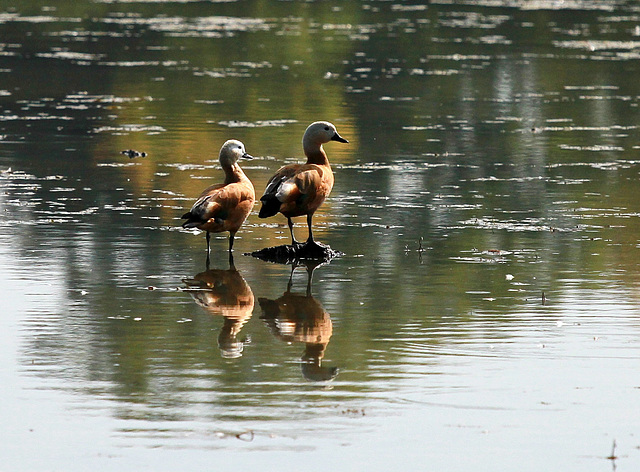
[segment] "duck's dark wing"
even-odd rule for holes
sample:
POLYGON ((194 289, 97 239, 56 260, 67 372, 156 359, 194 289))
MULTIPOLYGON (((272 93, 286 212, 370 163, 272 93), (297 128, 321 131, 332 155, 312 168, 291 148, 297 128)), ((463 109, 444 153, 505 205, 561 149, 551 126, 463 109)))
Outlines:
POLYGON ((187 220, 181 225, 185 228, 193 228, 198 226, 217 216, 223 208, 223 202, 228 200, 226 194, 224 185, 219 184, 206 188, 193 205, 190 211, 184 214, 181 218, 187 220))
POLYGON ((283 201, 283 189, 286 189, 287 183, 296 173, 301 166, 296 164, 281 167, 271 178, 268 183, 262 197, 260 198, 262 205, 258 216, 261 218, 266 218, 277 214, 283 201))

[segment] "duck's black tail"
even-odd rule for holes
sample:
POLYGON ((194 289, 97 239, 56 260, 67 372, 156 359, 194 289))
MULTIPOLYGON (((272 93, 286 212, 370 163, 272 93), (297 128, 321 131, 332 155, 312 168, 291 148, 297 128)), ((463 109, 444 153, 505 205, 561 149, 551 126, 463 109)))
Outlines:
POLYGON ((262 206, 259 212, 259 218, 265 218, 273 216, 277 214, 281 206, 281 202, 273 195, 265 195, 261 198, 262 206))
POLYGON ((193 228, 197 226, 203 222, 199 221, 190 211, 186 213, 180 218, 188 220, 182 224, 182 227, 187 229, 189 228, 193 228))

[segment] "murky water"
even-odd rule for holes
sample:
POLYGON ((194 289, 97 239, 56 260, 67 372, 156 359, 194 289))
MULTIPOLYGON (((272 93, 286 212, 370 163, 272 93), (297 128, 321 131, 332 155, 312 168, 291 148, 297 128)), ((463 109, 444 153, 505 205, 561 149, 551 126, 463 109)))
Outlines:
MULTIPOLYGON (((110 1, 43 2, 0 2, 0 240, 3 461, 11 470, 99 470, 282 469, 388 470, 399 465, 416 470, 636 470, 640 462, 640 258, 639 137, 640 7, 632 1, 432 1, 428 5, 393 2, 270 2, 110 1), (258 220, 257 208, 235 238, 235 271, 228 268, 225 234, 212 238, 212 266, 206 271, 204 235, 180 229, 180 217, 203 188, 222 179, 216 155, 225 139, 241 139, 255 159, 242 166, 260 193, 279 165, 301 160, 301 137, 308 123, 321 119, 332 121, 351 143, 325 145, 337 179, 331 196, 315 217, 315 237, 346 254, 314 269, 267 263, 242 254, 289 241, 285 217, 258 220), (133 160, 119 153, 129 148, 148 154, 133 160)), ((295 234, 305 239, 305 223, 299 218, 295 234)))

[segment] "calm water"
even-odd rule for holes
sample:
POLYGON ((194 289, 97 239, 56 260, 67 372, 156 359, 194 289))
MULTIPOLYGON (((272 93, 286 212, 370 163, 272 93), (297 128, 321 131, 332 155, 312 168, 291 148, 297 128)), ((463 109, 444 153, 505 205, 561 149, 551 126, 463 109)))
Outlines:
MULTIPOLYGON (((225 2, 90 0, 64 2, 0 2, 0 300, 0 369, 3 461, 8 470, 237 470, 388 470, 399 465, 414 470, 529 470, 632 471, 640 466, 640 139, 640 6, 632 1, 433 1, 428 5, 397 2, 225 2), (179 217, 203 188, 222 179, 216 156, 224 139, 239 138, 257 159, 243 165, 260 195, 275 168, 301 159, 301 136, 309 122, 321 119, 332 121, 351 143, 325 145, 336 175, 334 191, 315 219, 316 237, 346 254, 316 269, 307 295, 308 270, 267 263, 242 254, 289 241, 285 217, 259 220, 256 209, 236 237, 235 272, 228 269, 225 234, 213 238, 211 270, 205 271, 205 236, 180 229, 179 217), (131 160, 119 153, 126 148, 146 152, 149 156, 131 160), (278 302, 290 308, 277 315, 278 302)), ((298 238, 307 237, 303 220, 297 223, 298 238)))

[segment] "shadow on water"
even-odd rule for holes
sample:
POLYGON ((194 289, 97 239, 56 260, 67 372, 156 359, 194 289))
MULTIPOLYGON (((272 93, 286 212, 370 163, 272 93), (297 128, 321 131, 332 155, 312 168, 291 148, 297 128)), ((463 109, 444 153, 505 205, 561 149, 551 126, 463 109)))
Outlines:
POLYGON ((259 303, 262 310, 261 318, 277 338, 287 343, 304 343, 305 348, 301 358, 302 374, 307 380, 316 381, 328 381, 334 379, 338 374, 338 368, 323 366, 322 360, 333 331, 330 315, 321 304, 311 293, 313 272, 321 263, 317 261, 308 261, 298 264, 293 264, 286 290, 282 296, 276 299, 259 298, 259 303), (307 273, 307 285, 305 293, 296 293, 292 292, 294 270, 301 264, 305 266, 307 273))
POLYGON ((218 346, 224 358, 237 358, 241 356, 244 348, 244 341, 237 338, 242 328, 251 317, 254 306, 254 296, 251 288, 236 268, 231 254, 229 260, 229 269, 209 269, 209 261, 207 257, 207 270, 197 274, 192 278, 183 279, 188 291, 200 307, 209 314, 224 317, 224 322, 218 337, 218 346))

